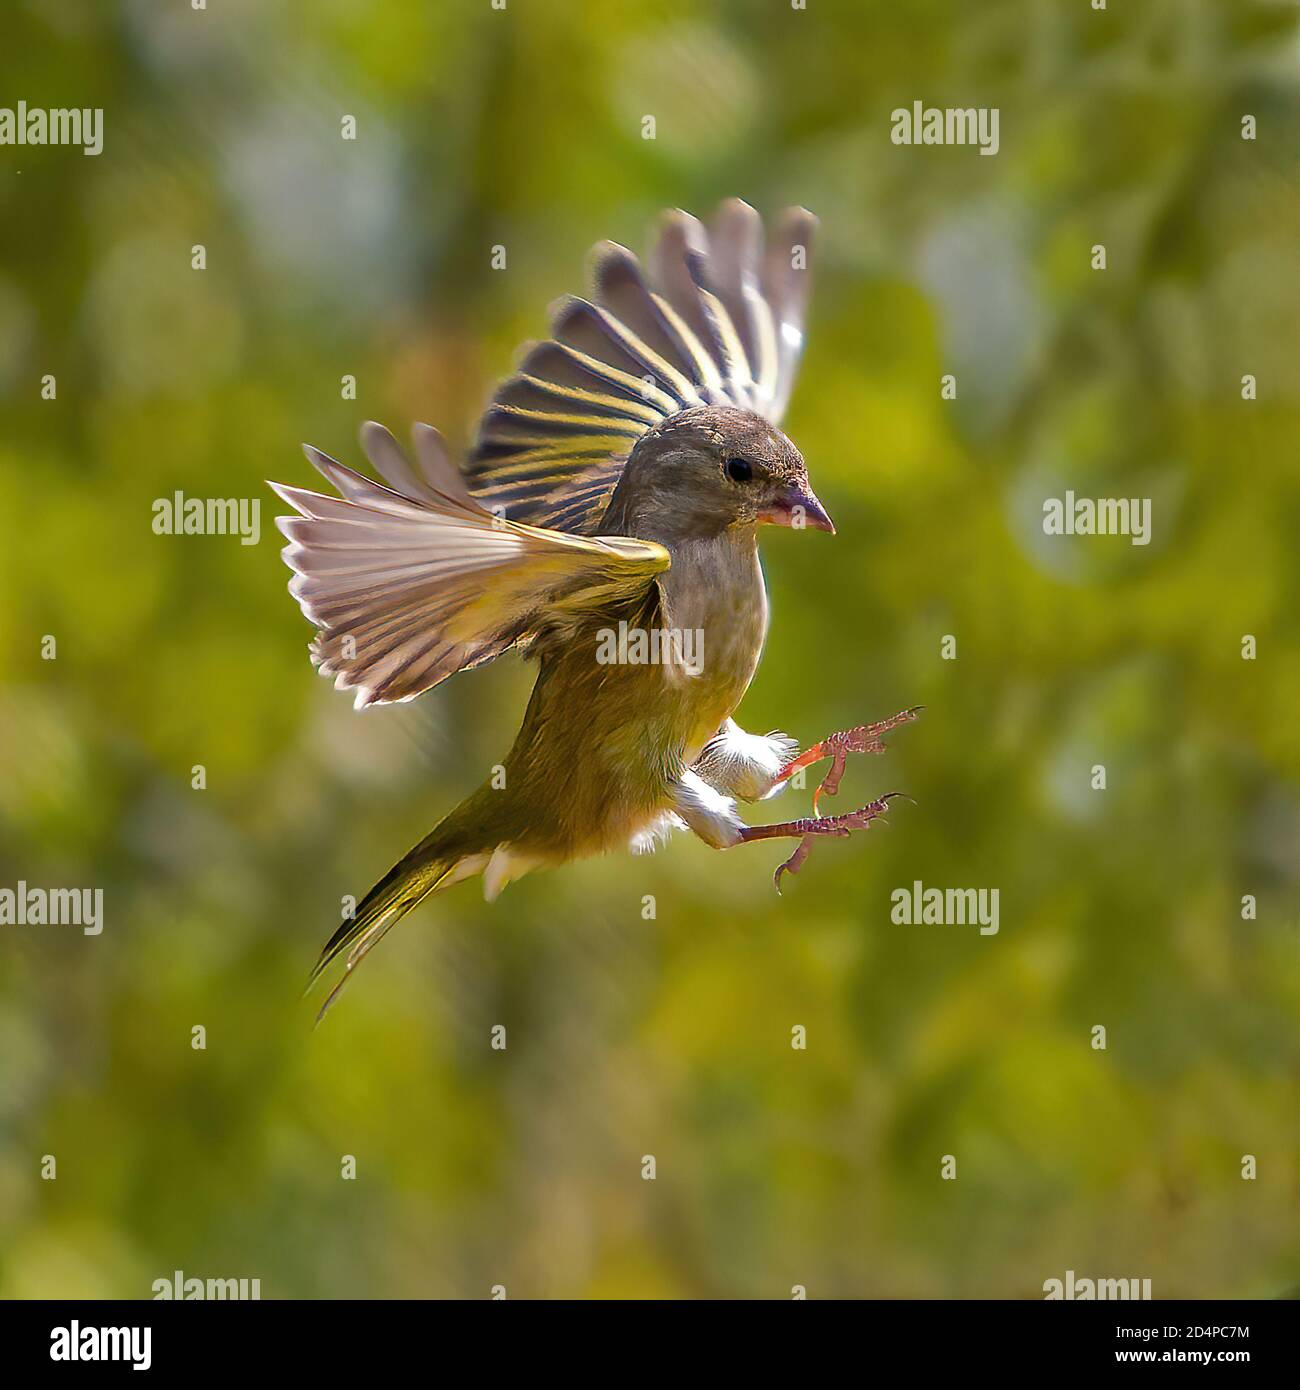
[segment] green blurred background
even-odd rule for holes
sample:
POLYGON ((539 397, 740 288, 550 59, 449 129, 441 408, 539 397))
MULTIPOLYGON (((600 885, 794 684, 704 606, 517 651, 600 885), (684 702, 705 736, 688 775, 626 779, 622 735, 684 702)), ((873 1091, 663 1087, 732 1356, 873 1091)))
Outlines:
POLYGON ((105 931, 7 926, 0 937, 0 1294, 146 1297, 160 1276, 260 1277, 263 1296, 320 1296, 760 1296, 1038 1296, 1051 1276, 1150 1277, 1156 1296, 1279 1295, 1300 1282, 1298 867, 1300 122, 1296 7, 1280 3, 833 3, 489 3, 15 2, 4 10, 0 104, 103 106, 105 153, 0 147, 0 883, 103 887, 105 931), (774 627, 741 722, 811 739, 917 702, 929 709, 881 758, 853 761, 838 808, 898 786, 916 796, 883 829, 820 848, 779 900, 770 884, 780 845, 719 856, 684 835, 653 858, 614 857, 524 879, 488 908, 469 884, 415 912, 376 954, 318 1033, 298 992, 346 893, 361 893, 507 750, 533 673, 510 658, 403 707, 360 714, 309 669, 306 625, 288 596, 266 477, 312 485, 300 440, 356 463, 359 422, 430 420, 461 445, 492 385, 603 236, 638 247, 661 206, 704 212, 736 193, 768 213, 797 201, 823 218, 807 358, 787 422, 840 533, 766 538, 774 627), (1064 491, 1154 499, 1153 543, 1044 538, 1040 504, 1064 491), (913 103, 1001 108, 1001 152, 891 145, 890 110, 913 103), (262 499, 262 542, 152 534, 152 502, 175 492, 262 499), (1001 890, 1001 932, 891 923, 890 890, 913 883, 1001 890))

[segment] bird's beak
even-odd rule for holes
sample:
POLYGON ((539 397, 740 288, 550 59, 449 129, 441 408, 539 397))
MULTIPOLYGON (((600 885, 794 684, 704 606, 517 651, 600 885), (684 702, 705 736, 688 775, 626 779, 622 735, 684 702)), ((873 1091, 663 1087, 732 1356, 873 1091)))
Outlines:
POLYGON ((798 529, 811 528, 835 534, 835 526, 822 505, 810 488, 801 488, 792 484, 778 493, 771 504, 760 511, 759 516, 760 521, 798 529))

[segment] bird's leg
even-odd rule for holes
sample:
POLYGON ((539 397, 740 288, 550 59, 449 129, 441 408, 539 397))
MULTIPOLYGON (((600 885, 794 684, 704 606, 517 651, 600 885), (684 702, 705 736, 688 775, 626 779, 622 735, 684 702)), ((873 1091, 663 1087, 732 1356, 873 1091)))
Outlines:
POLYGON ((902 724, 913 721, 924 707, 916 706, 904 710, 886 720, 831 734, 790 760, 777 775, 773 786, 782 784, 799 771, 827 757, 832 758, 832 765, 813 794, 813 810, 816 815, 821 795, 833 795, 837 792, 849 753, 884 753, 883 735, 902 724))
POLYGON ((739 829, 739 844, 766 839, 790 837, 799 839, 800 843, 792 855, 775 870, 774 884, 779 894, 782 872, 797 873, 809 854, 813 840, 818 836, 847 837, 854 829, 864 829, 875 819, 885 814, 890 800, 903 793, 891 792, 855 811, 837 816, 805 818, 793 821, 759 826, 745 826, 739 829))

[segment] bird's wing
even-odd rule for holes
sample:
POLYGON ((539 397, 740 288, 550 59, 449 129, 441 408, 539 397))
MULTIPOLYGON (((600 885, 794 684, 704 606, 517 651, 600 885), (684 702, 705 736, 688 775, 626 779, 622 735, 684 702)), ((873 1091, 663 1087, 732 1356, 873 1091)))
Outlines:
POLYGON ((370 422, 362 430, 363 446, 387 487, 308 447, 307 456, 342 496, 336 497, 273 483, 274 490, 299 514, 276 519, 289 542, 282 554, 295 575, 289 586, 306 616, 321 629, 311 647, 312 661, 342 689, 355 688, 357 706, 411 699, 457 671, 481 663, 583 613, 647 592, 654 576, 670 567, 669 553, 658 544, 620 537, 585 538, 522 524, 487 511, 468 495, 435 430, 416 427, 417 473, 387 430, 370 422))
POLYGON ((582 534, 593 533, 633 447, 642 435, 668 417, 692 406, 719 404, 751 409, 778 423, 788 401, 802 346, 815 218, 804 209, 788 209, 765 251, 762 220, 754 209, 736 198, 721 205, 709 229, 681 210, 666 214, 653 254, 649 280, 630 250, 608 241, 593 248, 593 297, 563 299, 553 310, 552 339, 526 347, 515 375, 504 382, 485 411, 465 469, 470 489, 484 504, 515 519, 582 534))

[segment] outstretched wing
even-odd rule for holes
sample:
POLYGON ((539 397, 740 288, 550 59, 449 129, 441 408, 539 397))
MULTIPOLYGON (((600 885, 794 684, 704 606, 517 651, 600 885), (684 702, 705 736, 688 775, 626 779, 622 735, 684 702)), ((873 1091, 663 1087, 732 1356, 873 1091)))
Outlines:
POLYGON ((527 347, 515 375, 502 384, 485 412, 465 470, 471 491, 485 506, 519 520, 581 534, 593 533, 633 447, 643 434, 673 414, 693 406, 716 403, 751 409, 778 423, 785 411, 802 347, 815 218, 803 209, 786 210, 766 251, 760 216, 735 198, 721 205, 709 230, 681 210, 667 214, 652 257, 652 282, 628 249, 607 241, 594 248, 592 299, 563 299, 554 311, 551 340, 527 347))
POLYGON ((492 514, 471 498, 435 431, 426 425, 415 427, 416 472, 388 431, 371 422, 362 431, 363 448, 389 486, 375 482, 308 446, 307 457, 340 493, 339 498, 275 483, 269 484, 299 515, 276 519, 289 542, 281 554, 295 574, 289 587, 307 617, 321 629, 311 647, 312 661, 342 689, 356 688, 356 706, 409 700, 459 670, 481 663, 585 612, 641 594, 670 563, 668 552, 658 544, 620 537, 590 539, 529 526, 492 514))

